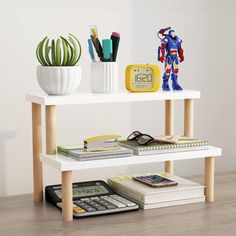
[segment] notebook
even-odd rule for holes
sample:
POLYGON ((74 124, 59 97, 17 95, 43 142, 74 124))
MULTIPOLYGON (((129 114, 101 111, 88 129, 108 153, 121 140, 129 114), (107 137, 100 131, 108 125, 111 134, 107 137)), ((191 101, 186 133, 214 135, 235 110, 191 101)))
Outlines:
POLYGON ((135 155, 149 155, 154 154, 169 153, 178 152, 195 151, 208 149, 208 141, 204 140, 188 138, 187 140, 185 136, 185 138, 181 139, 176 143, 167 143, 163 142, 163 143, 155 141, 147 145, 142 145, 138 144, 137 140, 132 141, 128 140, 125 140, 119 141, 119 145, 123 147, 129 148, 133 150, 135 155))
POLYGON ((83 145, 61 145, 57 147, 57 149, 58 153, 62 155, 67 156, 80 161, 93 160, 103 159, 116 158, 132 156, 133 155, 133 151, 132 149, 128 149, 123 147, 119 147, 113 150, 101 151, 94 151, 90 152, 85 150, 82 146, 83 145))

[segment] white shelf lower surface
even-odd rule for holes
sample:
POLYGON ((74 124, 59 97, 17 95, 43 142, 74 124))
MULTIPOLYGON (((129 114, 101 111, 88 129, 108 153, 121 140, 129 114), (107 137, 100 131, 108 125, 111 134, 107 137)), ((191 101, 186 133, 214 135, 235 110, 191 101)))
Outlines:
POLYGON ((61 171, 78 170, 95 169, 96 168, 113 167, 143 164, 160 162, 167 161, 171 161, 192 159, 221 156, 222 152, 222 149, 214 146, 209 146, 209 149, 196 151, 181 152, 173 153, 160 154, 140 156, 135 156, 120 158, 115 158, 99 160, 85 161, 77 161, 71 158, 60 155, 51 155, 41 154, 41 161, 61 171))
POLYGON ((196 99, 200 98, 200 91, 190 90, 185 90, 181 91, 174 91, 142 92, 135 93, 127 92, 121 92, 109 94, 102 94, 78 92, 70 95, 62 96, 51 96, 43 94, 26 94, 26 100, 36 104, 47 105, 61 105, 84 104, 95 104, 104 103, 125 102, 129 102, 152 101, 174 100, 187 99, 196 99))

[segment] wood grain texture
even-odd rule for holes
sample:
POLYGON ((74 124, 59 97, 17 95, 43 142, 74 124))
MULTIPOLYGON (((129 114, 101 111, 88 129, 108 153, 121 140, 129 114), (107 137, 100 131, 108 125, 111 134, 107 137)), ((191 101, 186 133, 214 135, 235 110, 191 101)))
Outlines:
POLYGON ((56 154, 56 108, 54 105, 50 105, 45 107, 45 111, 46 119, 45 117, 46 125, 46 153, 49 154, 56 154))
POLYGON ((205 160, 205 184, 206 188, 205 189, 206 201, 209 202, 213 202, 214 200, 214 157, 206 157, 205 160))
POLYGON ((37 202, 42 202, 43 198, 43 185, 42 168, 42 164, 40 160, 40 154, 42 151, 42 131, 41 110, 41 105, 33 103, 32 104, 32 133, 33 153, 33 175, 34 195, 34 201, 37 202))
MULTIPOLYGON (((174 133, 174 101, 172 100, 166 100, 165 103, 165 135, 173 135, 174 133)), ((164 168, 165 172, 173 174, 173 161, 165 161, 164 166, 164 168)))
POLYGON ((166 100, 165 103, 165 135, 172 135, 174 132, 174 101, 172 100, 166 100))
MULTIPOLYGON (((236 171, 231 173, 216 175, 215 182, 215 201, 212 203, 201 203, 150 210, 145 211, 141 210, 134 212, 96 217, 83 219, 76 219, 71 222, 63 222, 61 211, 46 203, 42 205, 34 204, 32 195, 26 195, 4 198, 0 198, 0 235, 13 236, 28 236, 41 235, 45 236, 52 235, 101 236, 181 236, 235 236, 236 228, 236 171)), ((192 180, 203 183, 204 177, 193 177, 192 180)))
POLYGON ((72 211, 72 206, 73 208, 72 201, 72 171, 63 171, 62 173, 61 171, 62 181, 62 216, 64 221, 71 221, 73 220, 72 211))
POLYGON ((193 104, 193 99, 185 99, 184 102, 184 136, 191 137, 193 137, 193 106, 194 102, 193 104))
POLYGON ((173 166, 173 161, 165 161, 164 166, 164 170, 165 172, 173 174, 173 172, 174 166, 173 168, 174 164, 173 166))

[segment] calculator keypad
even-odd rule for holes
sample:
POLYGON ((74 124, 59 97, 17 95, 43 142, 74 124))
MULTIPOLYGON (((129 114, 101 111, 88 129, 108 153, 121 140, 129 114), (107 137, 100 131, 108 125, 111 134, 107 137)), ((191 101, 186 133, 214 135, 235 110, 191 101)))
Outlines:
POLYGON ((118 207, 119 208, 125 207, 127 206, 119 201, 117 201, 117 200, 112 198, 108 196, 102 196, 101 198, 114 205, 118 207))
POLYGON ((89 205, 83 201, 75 201, 74 203, 85 210, 85 211, 89 212, 93 212, 96 211, 96 208, 93 207, 89 205))
MULTIPOLYGON (((98 197, 82 198, 79 200, 73 202, 73 211, 74 215, 79 217, 86 216, 98 215, 102 214, 118 212, 138 209, 138 205, 118 195, 114 194, 113 195, 109 195, 98 197)), ((61 203, 59 203, 58 206, 61 207, 61 203)))
POLYGON ((135 206, 136 204, 118 195, 110 195, 110 197, 126 205, 127 206, 135 206))
POLYGON ((74 204, 73 207, 73 212, 78 214, 86 212, 84 209, 74 204))
POLYGON ((97 210, 100 211, 105 210, 107 209, 103 206, 92 200, 87 200, 89 201, 85 201, 86 203, 93 207, 97 210))
POLYGON ((114 209, 118 207, 114 205, 109 202, 104 200, 105 199, 98 199, 95 201, 102 205, 108 209, 114 209))

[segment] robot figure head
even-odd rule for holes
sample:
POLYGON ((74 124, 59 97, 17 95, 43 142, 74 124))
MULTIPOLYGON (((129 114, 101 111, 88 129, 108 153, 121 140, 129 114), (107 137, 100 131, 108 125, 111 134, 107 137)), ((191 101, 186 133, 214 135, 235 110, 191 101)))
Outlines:
POLYGON ((174 39, 176 37, 175 32, 174 30, 170 30, 168 34, 169 34, 170 37, 174 39))

